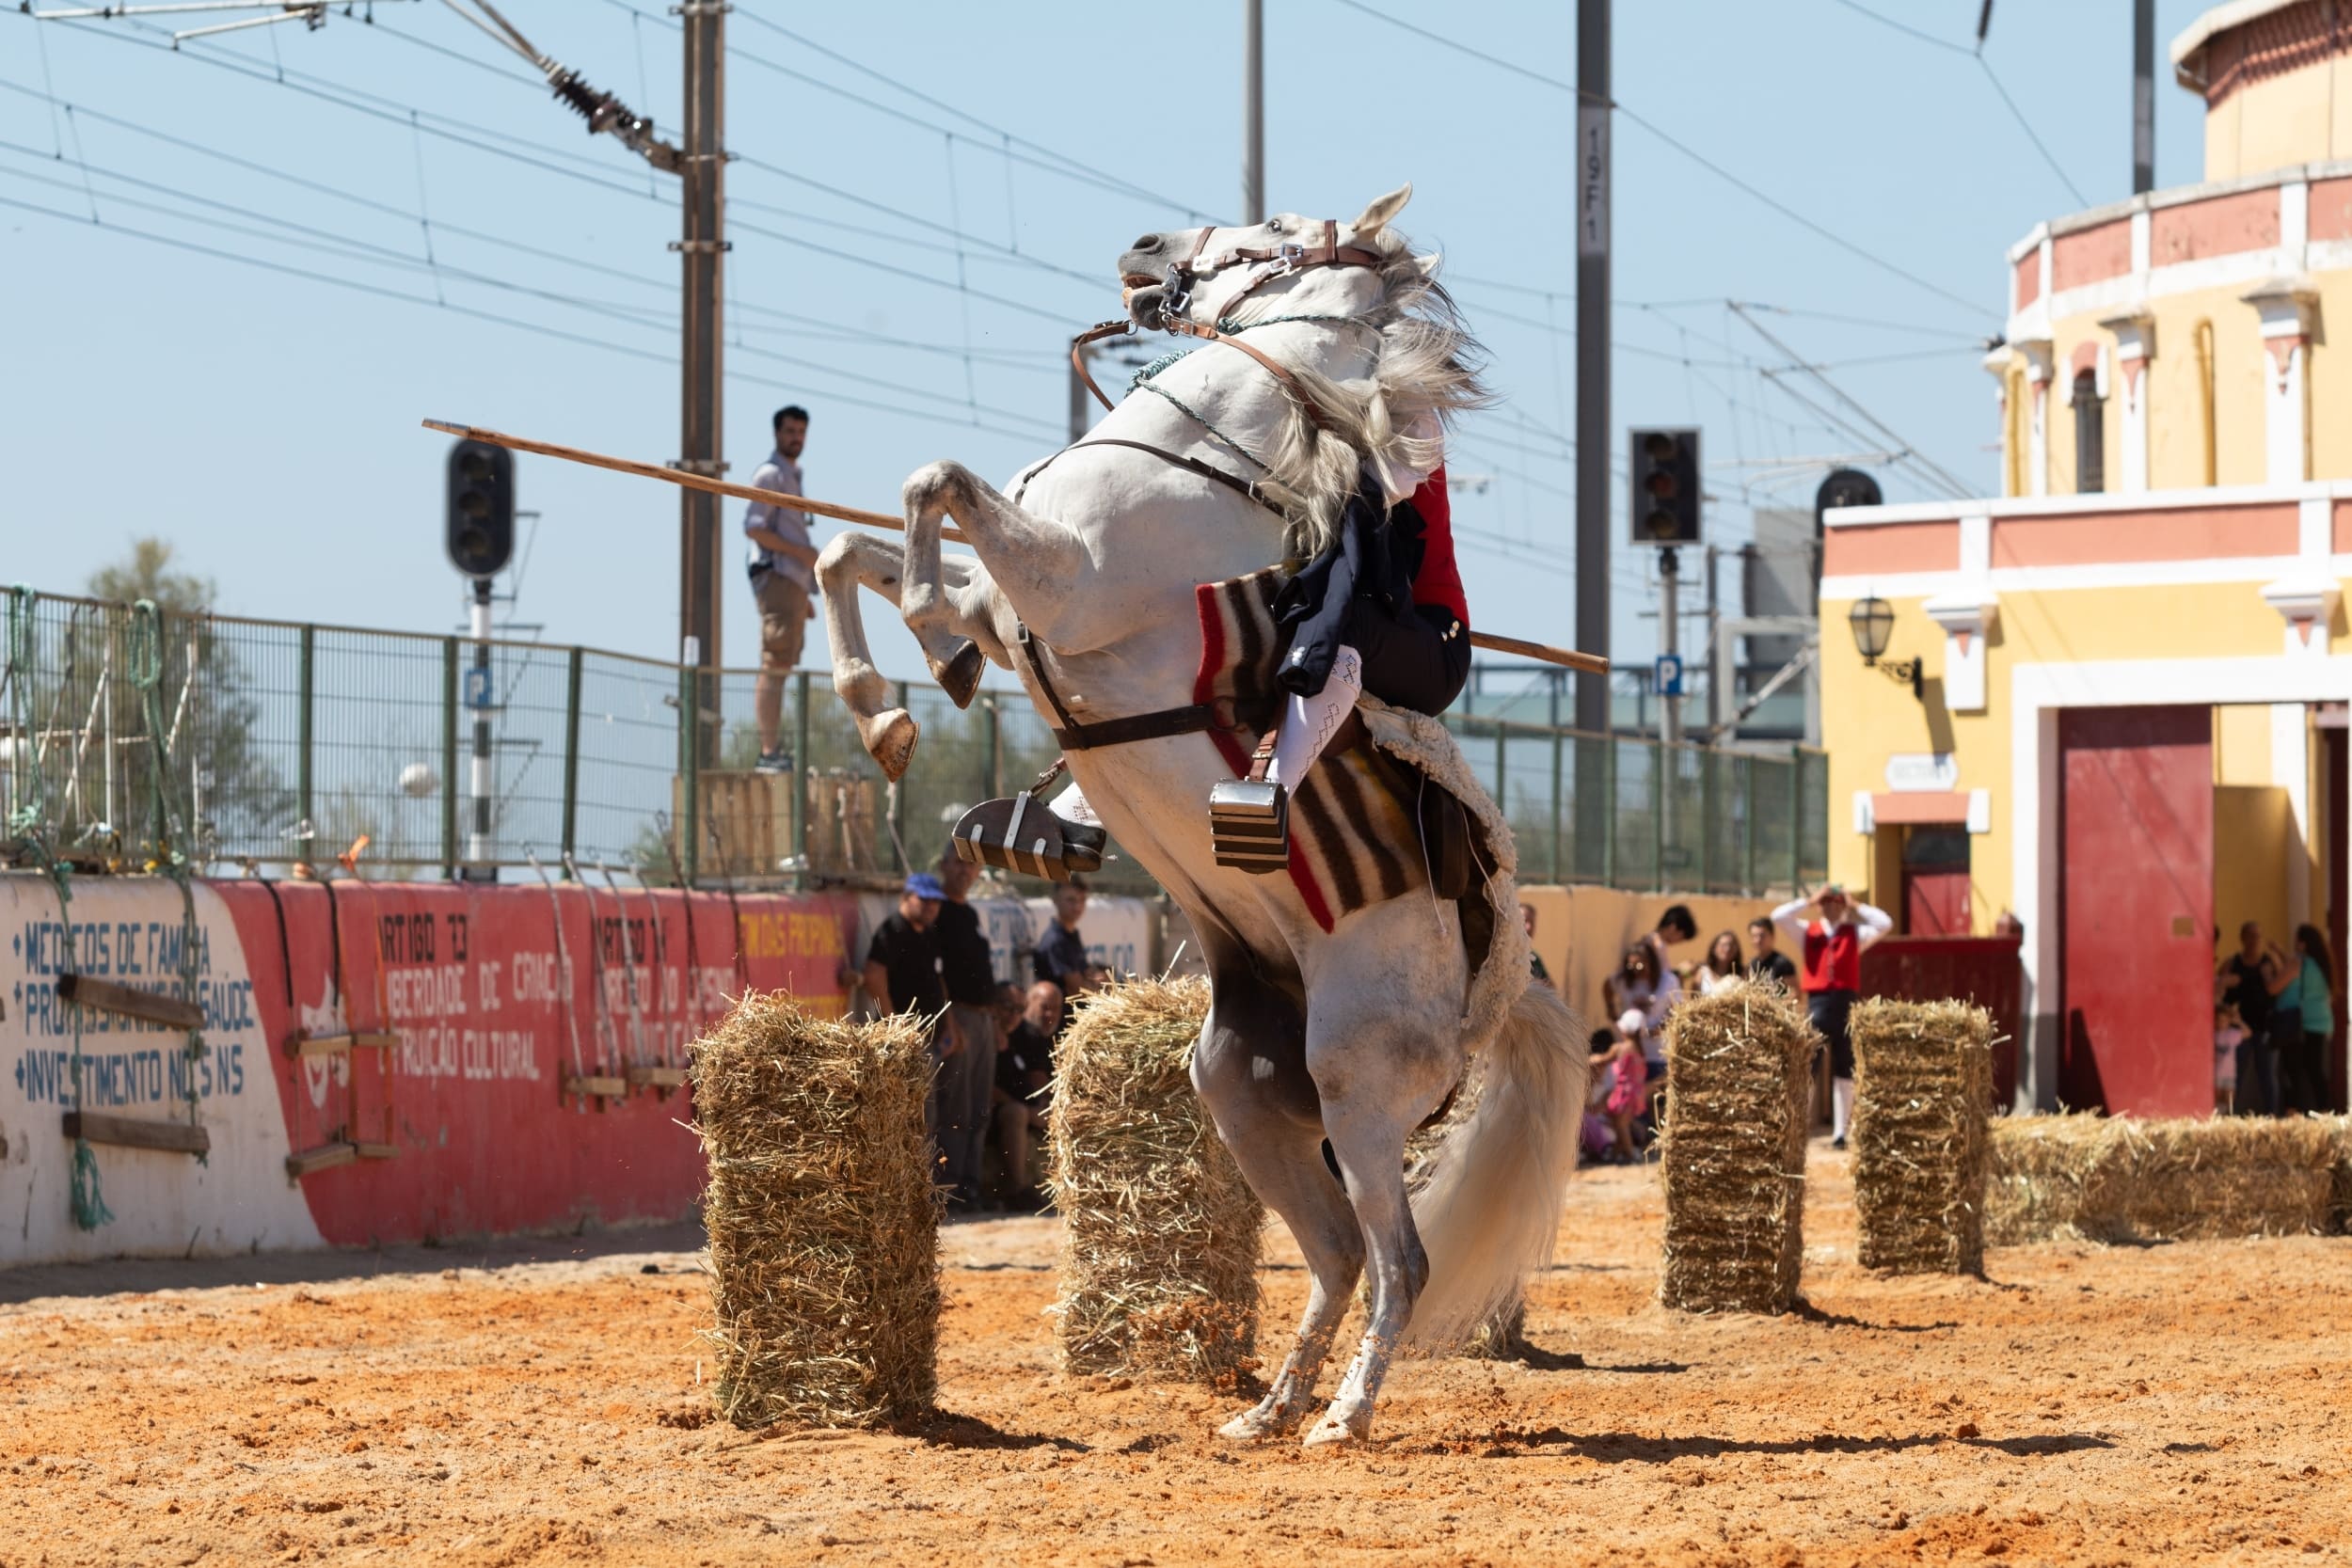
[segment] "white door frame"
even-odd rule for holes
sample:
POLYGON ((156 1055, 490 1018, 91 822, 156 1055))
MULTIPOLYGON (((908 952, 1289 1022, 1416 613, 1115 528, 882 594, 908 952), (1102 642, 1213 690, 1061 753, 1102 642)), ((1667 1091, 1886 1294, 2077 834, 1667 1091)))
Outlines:
MULTIPOLYGON (((2011 837, 2013 906, 2027 927, 2023 951, 2027 1034, 2019 1056, 2017 1108, 2053 1111, 2058 1105, 2057 1068, 2064 1021, 2058 1012, 2061 934, 2058 925, 2058 890, 2063 863, 2058 824, 2060 799, 2058 714, 2064 708, 2169 705, 2296 705, 2352 701, 2352 657, 2298 655, 2238 659, 2116 660, 2012 666, 2010 678, 2012 719, 2011 837)), ((2308 771, 2296 771, 2289 797, 2309 844, 2308 771)), ((2298 743, 2292 757, 2280 759, 2276 737, 2289 729, 2274 716, 2274 780, 2283 761, 2290 771, 2304 753, 2298 743)), ((2330 846, 2352 867, 2352 841, 2330 846)), ((2308 910, 2308 870, 2300 891, 2308 910)), ((2296 725, 2292 732, 2298 742, 2306 730, 2296 725)))

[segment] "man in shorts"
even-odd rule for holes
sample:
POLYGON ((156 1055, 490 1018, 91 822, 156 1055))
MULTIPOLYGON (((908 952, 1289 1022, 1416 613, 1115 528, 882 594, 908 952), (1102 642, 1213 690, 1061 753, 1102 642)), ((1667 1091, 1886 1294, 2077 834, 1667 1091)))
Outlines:
MULTIPOLYGON (((780 733, 785 679, 799 662, 815 590, 813 572, 818 552, 810 546, 806 514, 763 501, 753 501, 747 509, 742 527, 749 544, 748 569, 760 617, 762 667, 755 689, 755 714, 760 750, 755 769, 766 774, 789 771, 793 760, 784 749, 780 733)), ((808 415, 800 405, 787 405, 771 418, 775 448, 752 477, 753 488, 804 495, 803 473, 797 460, 804 447, 808 415)))

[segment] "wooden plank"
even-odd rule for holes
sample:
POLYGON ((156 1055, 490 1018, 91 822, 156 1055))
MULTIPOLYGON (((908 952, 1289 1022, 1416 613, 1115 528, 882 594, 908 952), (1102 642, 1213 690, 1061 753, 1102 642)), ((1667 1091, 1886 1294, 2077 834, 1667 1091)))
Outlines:
POLYGON ((210 1153, 209 1130, 200 1124, 132 1118, 98 1113, 66 1112, 62 1119, 65 1136, 111 1145, 201 1155, 210 1153))
POLYGON ((683 1086, 688 1081, 688 1070, 682 1068, 661 1067, 632 1067, 628 1073, 628 1082, 635 1085, 669 1088, 683 1086))
POLYGON ((290 1178, 299 1179, 315 1172, 352 1163, 358 1157, 358 1148, 353 1143, 337 1141, 291 1154, 285 1159, 285 1166, 290 1178))
POLYGON ((392 1049, 400 1042, 396 1034, 365 1033, 313 1036, 298 1029, 286 1042, 285 1051, 288 1055, 296 1059, 313 1058, 345 1053, 355 1049, 392 1049))
POLYGON ((359 1142, 355 1147, 358 1158, 364 1160, 382 1160, 395 1158, 398 1152, 396 1146, 387 1143, 359 1142))
POLYGON ((197 1005, 174 997, 67 972, 57 977, 56 988, 59 998, 96 1009, 144 1020, 178 1029, 195 1029, 202 1026, 202 1011, 197 1005))
POLYGON ((567 1075, 563 1085, 565 1096, 592 1096, 607 1098, 625 1098, 628 1087, 626 1079, 616 1076, 586 1075, 567 1075))

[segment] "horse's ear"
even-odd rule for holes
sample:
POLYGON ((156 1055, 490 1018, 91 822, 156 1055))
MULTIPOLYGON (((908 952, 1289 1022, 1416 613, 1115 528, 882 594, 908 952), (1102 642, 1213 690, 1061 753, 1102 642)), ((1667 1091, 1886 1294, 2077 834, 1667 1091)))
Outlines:
POLYGON ((1442 261, 1442 253, 1434 252, 1414 257, 1413 263, 1424 278, 1434 278, 1441 266, 1442 261))
POLYGON ((1385 227, 1408 202, 1412 194, 1412 186, 1408 182, 1395 190, 1373 200, 1351 225, 1358 237, 1368 237, 1385 227))

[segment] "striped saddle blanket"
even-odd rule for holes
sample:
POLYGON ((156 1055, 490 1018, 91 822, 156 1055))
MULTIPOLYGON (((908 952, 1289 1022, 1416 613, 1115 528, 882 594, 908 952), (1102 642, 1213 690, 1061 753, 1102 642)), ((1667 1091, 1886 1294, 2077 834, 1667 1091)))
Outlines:
MULTIPOLYGON (((1417 769, 1375 745, 1365 726, 1353 723, 1290 794, 1289 875, 1309 911, 1327 932, 1344 913, 1428 887, 1430 879, 1416 817, 1424 782, 1417 769)), ((1201 703, 1230 702, 1240 728, 1208 732, 1237 777, 1248 771, 1251 752, 1264 728, 1281 710, 1284 694, 1273 679, 1282 645, 1272 605, 1286 575, 1276 567, 1195 589, 1202 645, 1193 700, 1201 703)))

